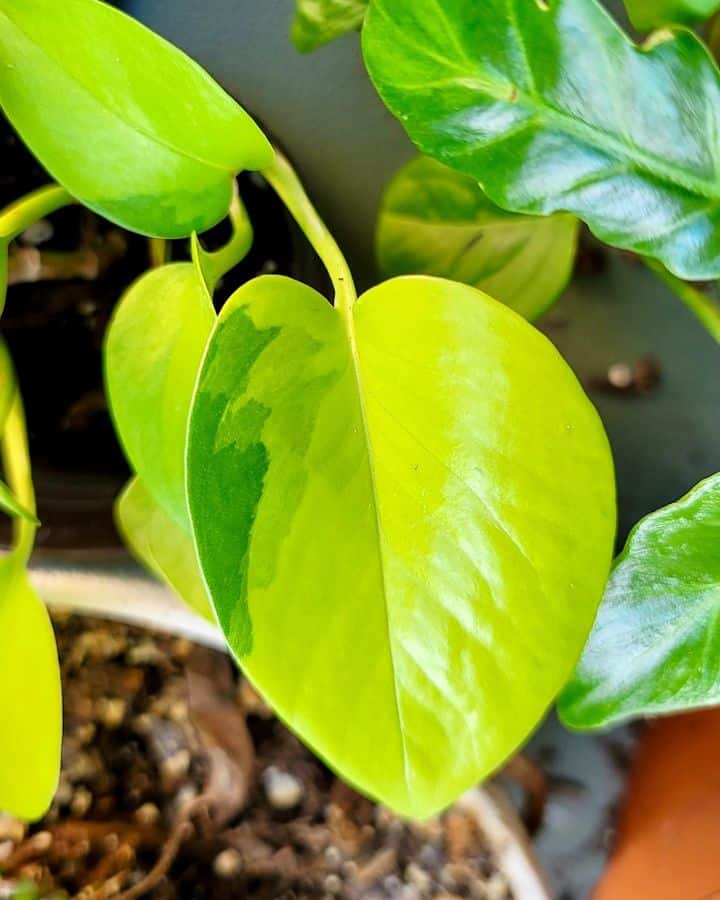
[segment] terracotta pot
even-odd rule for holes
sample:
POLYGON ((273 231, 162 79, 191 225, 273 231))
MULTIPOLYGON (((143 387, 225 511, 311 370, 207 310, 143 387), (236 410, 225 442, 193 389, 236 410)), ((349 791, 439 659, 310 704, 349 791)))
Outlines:
POLYGON ((593 895, 593 900, 707 900, 720 897, 720 708, 655 721, 649 725, 641 741, 633 767, 626 804, 621 816, 616 847, 607 871, 593 895))

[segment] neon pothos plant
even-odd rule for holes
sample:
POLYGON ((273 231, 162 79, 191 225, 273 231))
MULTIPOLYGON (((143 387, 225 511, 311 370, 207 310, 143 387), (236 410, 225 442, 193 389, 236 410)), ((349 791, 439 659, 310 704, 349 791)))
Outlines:
MULTIPOLYGON (((579 217, 610 243, 659 259, 677 276, 699 278, 720 275, 714 130, 719 73, 689 31, 640 52, 591 0, 557 2, 372 0, 364 26, 365 61, 381 95, 429 157, 403 171, 389 191, 379 227, 380 257, 390 279, 357 297, 346 262, 290 167, 248 115, 191 60, 128 17, 96 0, 0 0, 0 105, 58 184, 21 200, 0 216, 3 251, 28 224, 65 203, 80 202, 126 228, 160 239, 191 237, 190 259, 154 267, 131 286, 117 307, 105 348, 107 388, 116 427, 135 475, 117 503, 118 521, 133 551, 198 612, 218 622, 238 663, 289 725, 352 784, 408 815, 428 816, 492 771, 520 744, 567 682, 584 645, 608 578, 615 525, 613 463, 599 417, 557 351, 522 316, 536 317, 561 290, 570 273, 579 217), (217 316, 211 299, 217 282, 249 251, 253 228, 232 183, 242 169, 258 169, 292 213, 327 268, 333 287, 332 305, 312 287, 277 275, 241 284, 217 316), (210 254, 197 234, 228 215, 234 231, 226 246, 210 254), (630 79, 633 90, 608 91, 608 71, 630 79), (666 129, 657 129, 657 108, 668 109, 666 129)), ((47 807, 57 775, 60 720, 57 664, 47 617, 25 574, 36 521, 17 389, 10 387, 2 446, 7 484, 2 505, 18 522, 15 547, 3 561, 7 588, 0 594, 0 807, 30 819, 47 807)), ((630 608, 653 602, 652 589, 625 595, 629 564, 640 587, 659 576, 683 590, 657 544, 654 519, 640 530, 610 580, 609 597, 563 705, 567 720, 595 725, 590 709, 617 708, 610 653, 597 649, 630 608)), ((711 521, 712 484, 669 512, 686 548, 711 521)), ((302 3, 306 30, 336 12, 356 27, 367 4, 302 3)), ((331 22, 323 37, 303 37, 307 47, 344 30, 331 22)))

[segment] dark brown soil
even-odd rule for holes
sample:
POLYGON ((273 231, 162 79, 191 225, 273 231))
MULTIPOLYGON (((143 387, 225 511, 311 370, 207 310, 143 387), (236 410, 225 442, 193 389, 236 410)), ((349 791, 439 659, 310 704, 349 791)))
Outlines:
POLYGON ((510 900, 506 879, 498 873, 474 818, 456 810, 425 824, 409 824, 357 794, 334 776, 279 723, 246 681, 238 677, 226 656, 179 639, 120 625, 70 616, 55 619, 63 673, 65 718, 62 777, 55 803, 43 821, 28 829, 14 819, 0 817, 0 897, 11 897, 21 883, 33 885, 28 897, 196 899, 207 898, 398 898, 405 899, 471 897, 480 900, 510 900))

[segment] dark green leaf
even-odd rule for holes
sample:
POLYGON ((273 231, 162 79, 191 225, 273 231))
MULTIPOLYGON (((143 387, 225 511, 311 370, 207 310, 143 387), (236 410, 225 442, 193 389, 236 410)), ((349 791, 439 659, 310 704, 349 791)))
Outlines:
POLYGON ((563 290, 571 276, 577 243, 578 220, 562 213, 547 217, 530 217, 503 211, 488 199, 474 180, 426 157, 418 157, 398 172, 385 194, 379 218, 376 243, 380 267, 386 276, 418 273, 445 277, 471 285, 500 300, 530 320, 535 319, 550 306, 563 290))
POLYGON ((603 241, 661 260, 674 274, 696 280, 720 276, 720 126, 720 75, 705 47, 687 30, 654 42, 650 50, 635 46, 596 0, 372 0, 363 31, 364 57, 377 90, 423 152, 477 179, 494 202, 506 209, 535 215, 567 210, 585 220, 603 241))
POLYGON ((274 156, 270 144, 249 116, 194 61, 126 15, 97 0, 0 0, 0 105, 33 152, 58 181, 86 205, 125 227, 156 236, 177 237, 210 227, 227 213, 233 176, 240 170, 266 167, 274 156))
POLYGON ((359 29, 362 24, 368 5, 369 0, 296 0, 296 12, 292 27, 292 39, 297 49, 303 52, 310 52, 352 30, 359 29))
POLYGON ((566 723, 579 729, 608 725, 633 716, 673 712, 720 703, 720 474, 705 480, 681 500, 648 516, 636 526, 615 566, 599 614, 575 674, 560 700, 560 712, 566 723))
POLYGON ((468 286, 423 276, 393 279, 335 310, 316 291, 286 278, 268 275, 241 287, 223 308, 204 358, 191 413, 187 459, 188 501, 200 564, 221 626, 236 657, 282 718, 349 781, 409 816, 429 816, 494 769, 528 734, 566 680, 589 630, 609 569, 615 523, 613 466, 602 425, 568 367, 547 340, 510 309, 468 286))

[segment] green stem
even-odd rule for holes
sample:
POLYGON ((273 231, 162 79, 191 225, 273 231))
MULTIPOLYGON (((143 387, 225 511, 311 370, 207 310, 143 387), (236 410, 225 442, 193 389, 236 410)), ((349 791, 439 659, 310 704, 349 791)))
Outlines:
POLYGON ((74 198, 63 188, 58 185, 49 185, 30 193, 11 204, 0 212, 0 238, 7 242, 11 241, 35 222, 64 206, 74 203, 74 198))
POLYGON ((310 201, 295 172, 288 161, 277 151, 273 163, 261 173, 280 197, 314 248, 327 270, 332 282, 335 294, 335 307, 347 317, 357 297, 351 272, 340 249, 310 201))
POLYGON ((158 268, 164 265, 168 262, 169 254, 169 245, 167 239, 152 237, 148 239, 150 262, 151 268, 158 268))
POLYGON ((241 261, 248 253, 252 245, 254 237, 252 224, 237 189, 237 184, 235 184, 231 203, 228 213, 232 226, 232 235, 228 243, 216 251, 211 252, 200 250, 201 267, 211 295, 221 277, 241 261))
POLYGON ((49 185, 26 195, 0 211, 0 315, 4 308, 6 296, 8 265, 7 253, 10 242, 36 221, 64 206, 76 202, 65 189, 57 185, 49 185))
MULTIPOLYGON (((36 507, 23 406, 19 390, 16 387, 0 441, 0 450, 6 479, 14 496, 23 507, 34 515, 36 507)), ((13 556, 23 564, 27 562, 32 552, 37 526, 35 522, 23 517, 15 517, 13 521, 13 556)))
POLYGON ((706 294, 691 284, 676 277, 666 270, 664 266, 651 259, 643 258, 644 263, 665 283, 697 318, 715 340, 720 342, 720 307, 706 294))

